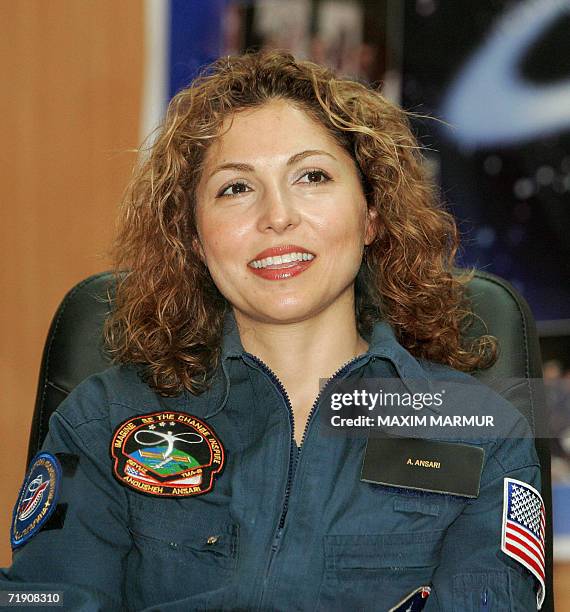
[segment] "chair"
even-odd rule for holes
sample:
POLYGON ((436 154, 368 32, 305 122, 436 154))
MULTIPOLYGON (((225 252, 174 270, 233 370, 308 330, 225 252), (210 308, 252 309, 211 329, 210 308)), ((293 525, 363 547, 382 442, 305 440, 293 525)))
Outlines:
MULTIPOLYGON (((546 528, 547 546, 546 555, 547 591, 542 610, 550 612, 554 611, 552 576, 552 511, 549 440, 547 433, 547 417, 545 394, 541 383, 542 371, 540 351, 536 329, 530 309, 524 300, 510 284, 495 275, 478 271, 467 287, 478 321, 469 332, 469 337, 487 332, 499 338, 501 349, 498 361, 488 370, 474 372, 475 376, 507 397, 527 418, 535 434, 535 443, 541 466, 543 495, 547 516, 546 528), (516 379, 519 384, 508 384, 516 379)), ((49 417, 59 404, 76 385, 90 375, 106 369, 110 364, 108 356, 104 352, 101 333, 103 322, 110 308, 109 296, 113 293, 114 279, 112 273, 106 272, 89 277, 72 288, 64 298, 55 315, 49 331, 43 354, 35 408, 32 422, 28 453, 28 464, 40 448, 47 432, 49 417)))

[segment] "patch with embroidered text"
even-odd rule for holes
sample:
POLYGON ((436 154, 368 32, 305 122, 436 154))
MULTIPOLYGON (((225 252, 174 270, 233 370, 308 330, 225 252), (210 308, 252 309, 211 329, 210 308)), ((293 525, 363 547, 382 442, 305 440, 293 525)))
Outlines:
POLYGON ((200 495, 211 491, 214 485, 214 477, 222 471, 225 461, 225 453, 222 443, 210 425, 187 413, 173 412, 156 412, 135 417, 121 423, 114 433, 111 444, 111 454, 114 460, 113 472, 116 479, 123 484, 141 493, 154 496, 177 497, 200 495))
POLYGON ((525 567, 535 576, 539 583, 539 588, 537 594, 537 607, 540 611, 545 595, 545 507, 540 493, 532 486, 524 482, 506 477, 504 481, 504 497, 501 550, 506 554, 520 563, 525 567))
POLYGON ((24 544, 47 523, 56 507, 60 492, 60 486, 62 474, 62 469, 57 457, 48 452, 40 452, 32 460, 23 484, 20 490, 13 512, 10 537, 13 550, 24 544))
POLYGON ((428 586, 422 586, 411 592, 395 606, 391 608, 388 612, 419 612, 424 609, 427 600, 431 592, 431 588, 428 586))

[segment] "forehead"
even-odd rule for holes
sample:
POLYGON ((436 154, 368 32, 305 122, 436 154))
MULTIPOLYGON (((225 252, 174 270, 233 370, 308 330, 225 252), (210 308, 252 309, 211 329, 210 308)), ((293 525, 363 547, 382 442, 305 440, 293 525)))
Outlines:
POLYGON ((282 100, 272 100, 262 106, 237 112, 224 120, 219 135, 209 147, 204 160, 206 166, 227 161, 253 161, 256 157, 290 155, 306 149, 319 149, 344 151, 325 127, 306 112, 290 102, 282 100))

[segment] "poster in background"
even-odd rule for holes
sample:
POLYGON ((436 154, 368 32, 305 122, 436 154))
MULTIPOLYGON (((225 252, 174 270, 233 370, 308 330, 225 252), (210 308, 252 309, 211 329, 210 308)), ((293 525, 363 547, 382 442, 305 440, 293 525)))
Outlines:
POLYGON ((463 236, 462 262, 499 275, 512 283, 528 301, 537 321, 570 319, 570 114, 570 4, 565 0, 464 0, 460 2, 440 2, 436 0, 416 0, 405 3, 403 54, 403 103, 405 108, 443 120, 419 120, 416 126, 424 144, 431 149, 430 157, 442 187, 444 198, 458 219, 463 236))

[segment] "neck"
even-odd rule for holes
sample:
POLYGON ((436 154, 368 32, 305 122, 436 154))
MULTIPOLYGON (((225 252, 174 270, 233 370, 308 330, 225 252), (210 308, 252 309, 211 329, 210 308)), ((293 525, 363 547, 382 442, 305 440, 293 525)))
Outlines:
POLYGON ((310 386, 318 390, 319 378, 329 378, 345 363, 367 351, 368 343, 358 334, 354 308, 354 297, 343 302, 339 300, 316 315, 306 319, 287 322, 269 322, 254 320, 234 308, 235 317, 239 329, 241 342, 246 351, 258 357, 274 371, 286 387, 310 386))

